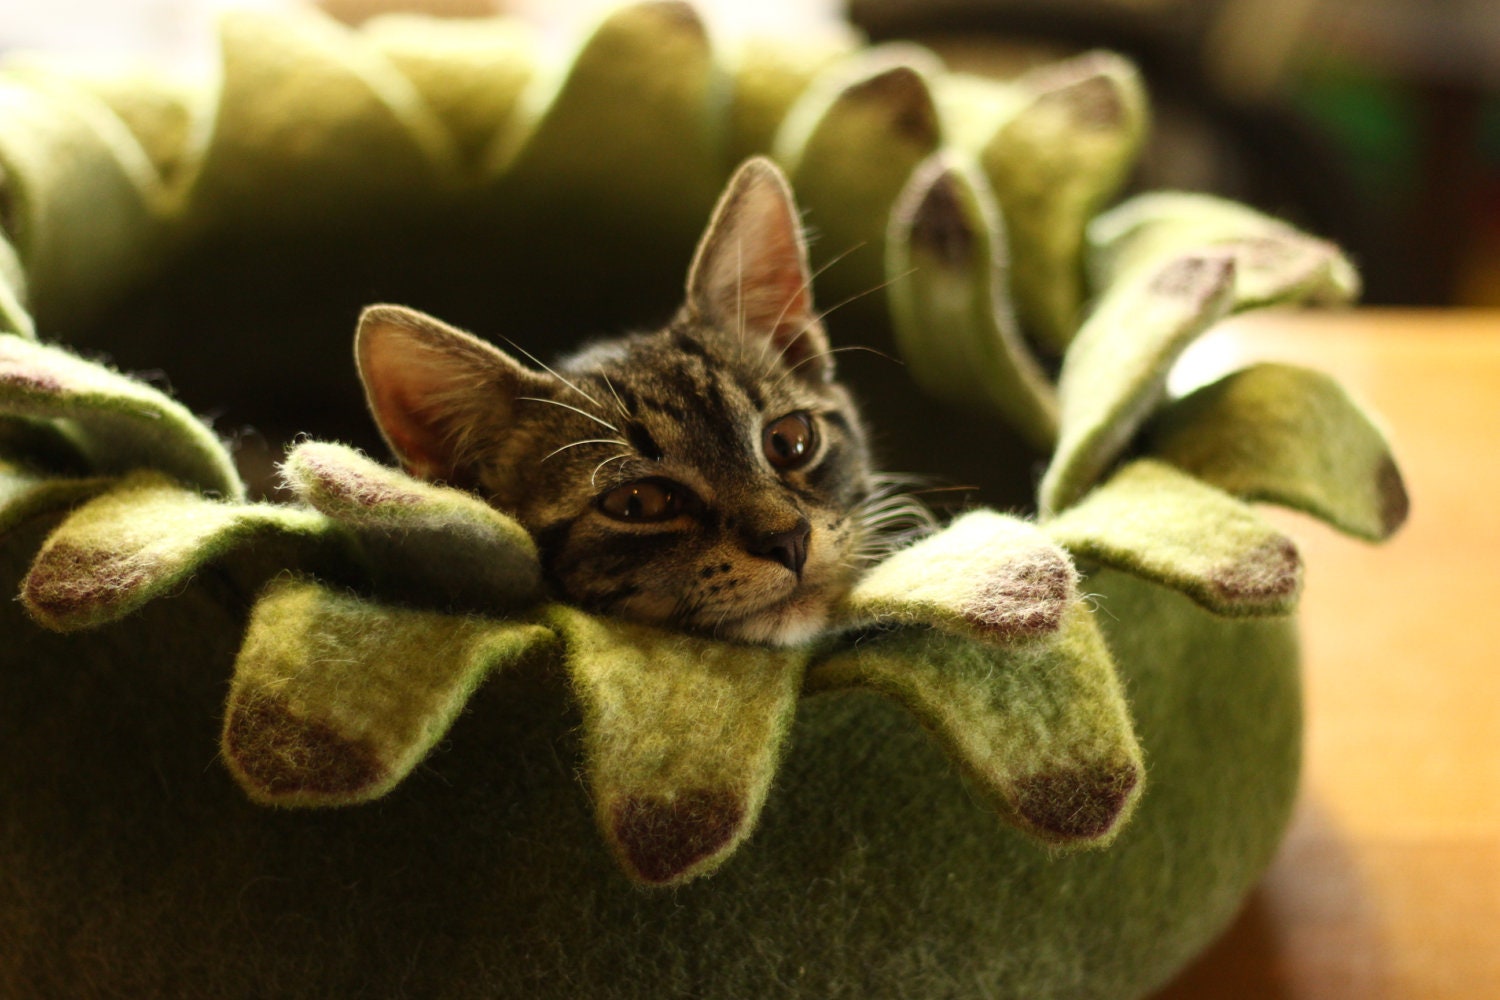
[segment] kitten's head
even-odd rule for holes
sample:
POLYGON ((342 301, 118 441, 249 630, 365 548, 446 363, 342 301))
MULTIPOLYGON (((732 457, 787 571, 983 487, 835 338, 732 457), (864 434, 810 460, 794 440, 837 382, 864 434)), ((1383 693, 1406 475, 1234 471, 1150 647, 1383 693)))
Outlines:
POLYGON ((743 165, 730 182, 698 247, 688 278, 686 304, 665 330, 597 343, 542 373, 526 367, 487 343, 406 308, 376 305, 364 313, 356 339, 356 356, 371 410, 393 450, 411 474, 471 489, 519 519, 538 541, 545 574, 559 597, 596 611, 753 642, 796 643, 815 634, 852 582, 864 538, 859 509, 872 490, 863 430, 849 395, 835 381, 824 329, 813 309, 805 246, 788 184, 771 161, 756 158, 743 165))

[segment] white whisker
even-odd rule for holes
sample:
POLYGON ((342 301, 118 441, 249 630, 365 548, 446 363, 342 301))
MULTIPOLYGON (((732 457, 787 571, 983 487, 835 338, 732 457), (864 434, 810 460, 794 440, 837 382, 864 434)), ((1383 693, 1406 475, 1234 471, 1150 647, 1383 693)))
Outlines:
MULTIPOLYGON (((788 298, 771 326, 773 332, 779 328, 793 302, 811 287, 812 283, 827 270, 853 253, 867 245, 867 241, 860 241, 827 261, 811 273, 793 295, 788 298)), ((777 362, 779 362, 796 338, 794 338, 786 343, 766 367, 764 374, 768 375, 777 362)))
POLYGON ((854 351, 861 351, 874 354, 898 365, 905 365, 901 361, 877 349, 861 345, 849 345, 818 352, 803 359, 785 371, 770 388, 773 390, 780 386, 782 382, 803 366, 821 358, 829 357, 833 354, 854 351))
POLYGON ((567 444, 555 449, 540 460, 544 462, 562 452, 575 447, 591 444, 614 444, 629 447, 628 442, 617 439, 585 439, 567 444))
POLYGON ((621 415, 629 419, 630 414, 611 382, 607 374, 601 371, 600 375, 613 396, 618 409, 621 415))
POLYGON ((597 474, 605 466, 611 462, 629 458, 631 454, 627 452, 607 458, 598 464, 593 471, 591 475, 591 487, 597 487, 597 474))
POLYGON ((527 397, 515 397, 519 400, 536 401, 558 406, 575 412, 599 424, 616 433, 621 433, 619 428, 596 416, 582 409, 563 402, 542 397, 527 397))
POLYGON ((597 406, 602 406, 598 400, 583 390, 577 385, 560 374, 523 347, 502 334, 501 337, 515 349, 520 352, 569 388, 597 406))
POLYGON ((911 268, 906 271, 893 276, 882 282, 870 288, 849 296, 815 316, 812 320, 799 331, 797 338, 814 325, 820 322, 839 309, 844 307, 859 299, 884 289, 895 282, 914 273, 917 268, 911 268))
POLYGON ((905 483, 920 477, 876 476, 875 490, 851 512, 860 538, 848 552, 849 562, 856 567, 872 565, 939 529, 937 518, 919 501, 909 494, 899 491, 905 483))

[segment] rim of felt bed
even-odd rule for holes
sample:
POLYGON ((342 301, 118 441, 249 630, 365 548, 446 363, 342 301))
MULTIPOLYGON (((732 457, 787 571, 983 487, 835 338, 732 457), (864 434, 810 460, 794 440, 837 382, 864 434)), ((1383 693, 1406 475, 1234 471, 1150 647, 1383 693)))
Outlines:
POLYGON ((1406 517, 1405 491, 1381 431, 1328 377, 1286 365, 1257 365, 1177 400, 1166 398, 1165 371, 1191 341, 1225 314, 1277 304, 1347 302, 1359 287, 1338 249, 1243 207, 1198 195, 1148 194, 1096 215, 1116 190, 1144 130, 1144 96, 1128 63, 1098 52, 1003 84, 956 76, 910 46, 822 53, 777 75, 748 55, 725 58, 686 4, 649 2, 609 16, 555 79, 506 27, 485 58, 403 54, 394 30, 345 31, 316 16, 237 15, 224 23, 224 71, 216 92, 139 89, 22 63, 0 87, 1 247, 0 406, 20 430, 8 437, 1 529, 42 513, 65 515, 39 548, 21 590, 33 620, 57 632, 98 628, 173 592, 206 565, 272 546, 285 561, 257 598, 235 668, 222 733, 225 763, 252 800, 282 807, 348 806, 386 795, 427 755, 486 676, 546 659, 563 664, 584 719, 584 773, 601 833, 628 875, 643 884, 677 885, 721 865, 755 827, 801 696, 834 689, 874 689, 921 719, 1007 819, 1045 844, 1106 847, 1139 801, 1145 772, 1127 701, 1074 565, 1113 567, 1179 591, 1220 616, 1284 616, 1294 609, 1302 574, 1295 546, 1248 505, 1266 500, 1308 511, 1361 538, 1387 538, 1406 517), (569 172, 567 184, 616 186, 615 198, 662 188, 712 191, 743 152, 771 152, 838 242, 876 241, 897 345, 918 385, 1003 423, 1051 456, 1034 521, 978 509, 871 569, 820 642, 793 650, 740 646, 590 616, 545 599, 532 541, 514 521, 465 493, 417 481, 336 443, 301 442, 283 467, 296 504, 250 503, 223 443, 185 408, 157 389, 38 340, 31 312, 80 294, 106 296, 137 280, 182 237, 252 213, 257 192, 297 179, 288 214, 340 190, 351 205, 416 187, 440 201, 468 189, 510 196, 558 168, 583 119, 653 171, 569 172), (348 134, 330 126, 287 167, 260 117, 296 96, 297 60, 387 155, 374 178, 337 146, 348 134), (463 83, 508 57, 524 65, 478 123, 465 120, 434 65, 453 65, 463 83), (618 68, 668 47, 675 56, 668 83, 623 83, 618 68), (1018 752, 1019 717, 1032 702, 1063 706, 1047 730, 1018 752), (351 686, 404 692, 402 711, 346 703, 351 686), (705 698, 735 705, 734 724, 683 726, 705 698), (296 58, 268 71, 248 53, 272 35, 296 58), (727 85, 737 102, 728 130, 704 128, 727 85), (693 136, 687 154, 660 165, 664 136, 693 136), (652 733, 682 733, 671 759, 659 760, 652 733), (1037 349, 1062 356, 1055 381, 1037 359, 1037 349), (327 671, 333 642, 348 670, 327 671), (595 109, 630 109, 628 125, 595 109), (1017 686, 995 689, 997 664, 1017 686))

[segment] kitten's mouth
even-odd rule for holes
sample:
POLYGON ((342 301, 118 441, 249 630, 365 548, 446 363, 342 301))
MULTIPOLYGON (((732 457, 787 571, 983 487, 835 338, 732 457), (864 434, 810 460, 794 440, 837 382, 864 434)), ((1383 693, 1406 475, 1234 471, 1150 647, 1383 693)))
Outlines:
POLYGON ((765 605, 729 618, 712 620, 699 625, 719 638, 766 645, 793 646, 809 641, 820 633, 826 625, 835 598, 830 588, 799 586, 788 594, 765 605))

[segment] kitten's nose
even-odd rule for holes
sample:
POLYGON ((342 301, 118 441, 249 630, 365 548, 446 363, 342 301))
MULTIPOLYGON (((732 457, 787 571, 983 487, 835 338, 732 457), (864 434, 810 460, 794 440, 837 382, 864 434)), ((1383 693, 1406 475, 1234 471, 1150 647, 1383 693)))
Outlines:
POLYGON ((746 546, 750 554, 776 561, 792 571, 800 578, 807 554, 807 541, 810 534, 810 524, 805 517, 798 519, 797 523, 789 530, 758 535, 746 546))

